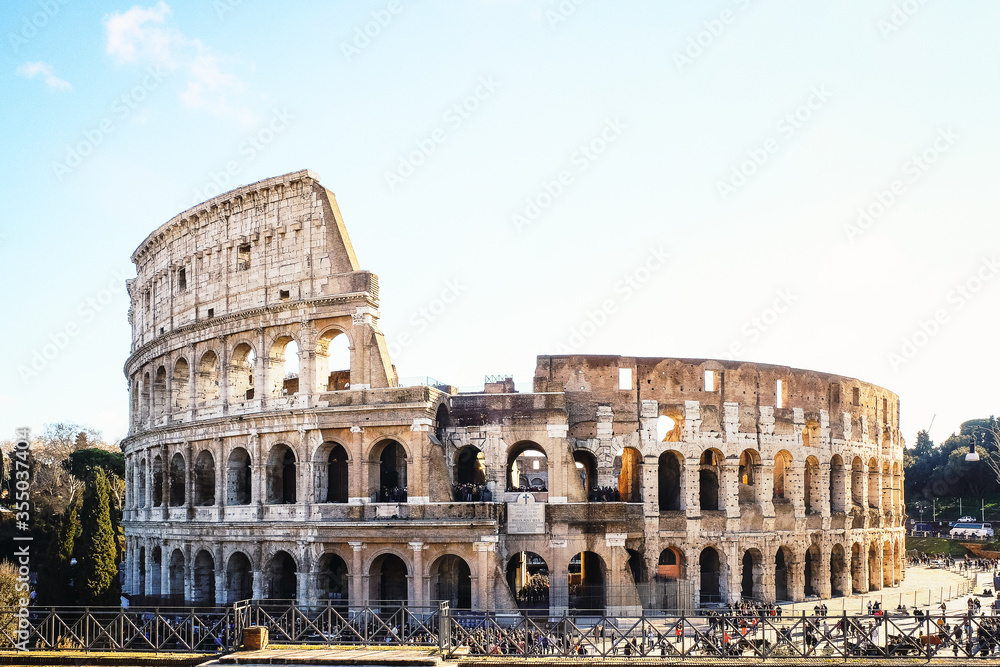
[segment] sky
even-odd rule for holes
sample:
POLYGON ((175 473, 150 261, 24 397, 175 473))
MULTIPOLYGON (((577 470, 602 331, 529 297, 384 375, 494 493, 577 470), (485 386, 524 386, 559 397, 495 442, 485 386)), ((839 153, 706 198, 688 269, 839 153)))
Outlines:
POLYGON ((854 377, 886 387, 900 396, 902 434, 910 445, 923 428, 939 443, 966 420, 998 413, 995 360, 1000 289, 1000 230, 996 224, 1000 146, 1000 4, 987 0, 946 3, 905 0, 810 2, 795 0, 650 1, 524 0, 334 2, 225 0, 130 2, 10 1, 0 4, 0 140, 4 208, 0 219, 3 325, 0 329, 0 439, 53 422, 79 422, 115 440, 127 434, 128 389, 122 370, 131 345, 124 280, 136 275, 129 256, 151 231, 194 204, 241 185, 302 169, 313 169, 337 198, 361 265, 380 276, 381 326, 400 377, 428 376, 464 388, 482 387, 485 375, 513 375, 519 389, 530 390, 536 355, 573 353, 735 359, 791 366, 854 377))

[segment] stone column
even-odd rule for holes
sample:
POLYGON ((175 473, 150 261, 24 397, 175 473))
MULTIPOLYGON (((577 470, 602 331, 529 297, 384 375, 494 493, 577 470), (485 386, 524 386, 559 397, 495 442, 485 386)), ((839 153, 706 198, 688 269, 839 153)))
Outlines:
POLYGON ((411 541, 408 546, 413 552, 412 581, 412 591, 411 602, 412 606, 418 607, 423 606, 425 599, 424 595, 425 581, 423 558, 422 552, 426 549, 426 545, 421 541, 411 541))
POLYGON ((804 461, 794 461, 786 469, 786 475, 785 488, 786 498, 790 495, 796 519, 805 518, 805 465, 804 461))
POLYGON ((565 539, 553 539, 551 543, 552 549, 552 561, 549 572, 550 584, 550 615, 564 615, 568 610, 568 567, 571 556, 565 539))
POLYGON ((820 508, 822 516, 827 520, 831 515, 831 502, 832 500, 830 492, 831 466, 830 462, 820 463, 819 477, 820 491, 820 508))
POLYGON ((169 449, 166 444, 161 444, 161 458, 162 462, 161 473, 161 489, 160 508, 162 512, 162 521, 169 520, 170 481, 170 454, 169 449))
POLYGON ((804 598, 804 553, 801 554, 793 552, 793 558, 791 562, 786 562, 787 580, 787 584, 789 596, 793 602, 801 602, 804 598))
POLYGON ((697 458, 686 458, 683 464, 681 493, 683 506, 686 508, 687 519, 700 518, 702 514, 699 495, 699 480, 700 460, 697 458))
POLYGON ((170 581, 169 564, 172 554, 172 550, 164 542, 161 547, 161 558, 160 567, 161 571, 160 578, 160 590, 159 595, 166 596, 170 594, 170 581))
POLYGON ((215 549, 215 566, 214 570, 215 584, 215 603, 220 606, 226 604, 229 596, 226 565, 224 558, 224 551, 222 545, 217 545, 215 549))
POLYGON ((720 509, 724 509, 728 519, 738 519, 740 515, 739 502, 739 463, 738 459, 725 459, 720 467, 720 492, 721 496, 720 509))
POLYGON ((643 491, 644 513, 646 517, 659 517, 658 485, 659 481, 658 475, 659 471, 658 466, 659 460, 657 455, 646 455, 643 459, 643 491))
POLYGON ((351 609, 359 608, 368 603, 368 594, 363 588, 363 583, 364 579, 362 570, 363 566, 362 551, 364 547, 363 542, 357 541, 347 542, 352 550, 352 562, 349 580, 349 599, 351 609))
POLYGON ((255 569, 252 574, 253 579, 252 584, 253 598, 258 600, 263 599, 265 595, 264 586, 263 574, 262 570, 258 568, 259 569, 255 569))
MULTIPOLYGON (((831 573, 830 568, 830 547, 820 545, 820 552, 819 563, 814 564, 814 576, 819 578, 817 589, 817 593, 821 599, 830 599, 832 596, 831 573)), ((826 505, 827 509, 830 506, 826 505)))
POLYGON ((490 575, 492 571, 492 556, 495 546, 494 542, 483 541, 474 543, 473 547, 478 556, 477 569, 478 573, 476 583, 477 599, 472 600, 473 608, 482 611, 494 610, 497 606, 490 596, 490 575))

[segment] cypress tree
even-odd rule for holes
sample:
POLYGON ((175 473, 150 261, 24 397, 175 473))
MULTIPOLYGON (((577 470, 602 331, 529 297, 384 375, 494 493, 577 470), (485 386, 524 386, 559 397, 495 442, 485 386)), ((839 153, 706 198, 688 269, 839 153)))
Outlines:
POLYGON ((77 550, 78 568, 77 588, 80 604, 120 606, 120 585, 116 560, 116 537, 113 532, 109 507, 110 488, 104 471, 98 467, 91 481, 91 486, 85 498, 82 511, 81 534, 77 550))

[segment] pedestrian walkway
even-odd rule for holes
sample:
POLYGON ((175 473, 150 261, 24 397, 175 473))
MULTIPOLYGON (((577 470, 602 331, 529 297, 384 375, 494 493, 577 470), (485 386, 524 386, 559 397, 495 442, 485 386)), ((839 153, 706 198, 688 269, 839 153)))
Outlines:
POLYGON ((431 655, 432 649, 421 648, 407 649, 347 648, 307 647, 293 646, 273 646, 262 650, 240 651, 203 664, 199 667, 211 667, 263 665, 362 665, 397 667, 428 667, 439 664, 439 659, 431 655))

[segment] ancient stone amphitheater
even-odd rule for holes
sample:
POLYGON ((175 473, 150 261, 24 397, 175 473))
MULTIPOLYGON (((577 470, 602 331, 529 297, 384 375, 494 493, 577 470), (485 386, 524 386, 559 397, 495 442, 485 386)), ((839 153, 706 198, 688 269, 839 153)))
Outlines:
POLYGON ((897 584, 904 577, 902 459, 896 394, 853 378, 771 365, 710 360, 608 356, 539 356, 532 393, 516 393, 509 378, 488 379, 482 392, 462 393, 442 383, 401 386, 379 326, 378 276, 361 269, 336 202, 314 172, 300 171, 239 188, 179 214, 147 237, 133 254, 138 276, 129 283, 133 345, 124 369, 130 387, 131 431, 123 444, 127 465, 125 589, 135 597, 210 605, 254 597, 354 607, 395 601, 417 606, 448 600, 454 607, 537 611, 679 609, 749 597, 767 601, 850 595, 897 584))

